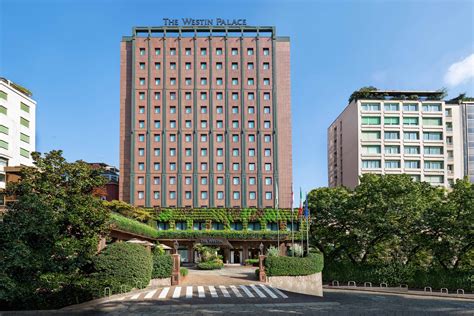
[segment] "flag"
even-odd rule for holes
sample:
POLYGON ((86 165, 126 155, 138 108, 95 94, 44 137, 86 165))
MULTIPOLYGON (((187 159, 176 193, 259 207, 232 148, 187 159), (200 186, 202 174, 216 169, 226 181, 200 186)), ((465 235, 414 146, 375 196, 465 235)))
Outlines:
POLYGON ((303 214, 302 196, 302 191, 300 186, 300 203, 298 211, 298 216, 302 216, 303 214))
POLYGON ((277 210, 279 207, 279 203, 278 188, 278 183, 276 183, 275 201, 275 206, 277 210))
POLYGON ((310 214, 308 204, 308 197, 306 193, 305 205, 304 210, 304 215, 306 219, 308 219, 310 214))

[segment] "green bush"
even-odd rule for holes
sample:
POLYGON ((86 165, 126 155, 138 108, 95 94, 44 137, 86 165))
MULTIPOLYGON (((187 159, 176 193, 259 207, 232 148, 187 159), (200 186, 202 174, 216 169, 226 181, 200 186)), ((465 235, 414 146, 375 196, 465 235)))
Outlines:
POLYGON ((267 256, 270 257, 274 257, 279 256, 279 250, 278 248, 274 246, 270 246, 267 250, 267 256))
POLYGON ((155 251, 153 254, 153 267, 152 278, 167 278, 171 277, 172 273, 173 265, 173 260, 171 255, 167 254, 162 255, 158 252, 155 251))
POLYGON ((260 269, 257 268, 255 271, 255 276, 257 280, 260 280, 260 275, 259 277, 260 269))
POLYGON ((187 276, 189 271, 187 268, 181 267, 180 270, 180 275, 183 277, 187 276))
POLYGON ((197 265, 198 268, 202 270, 211 270, 220 269, 224 266, 222 260, 218 259, 215 260, 206 262, 202 262, 197 265))
POLYGON ((112 293, 118 293, 122 290, 121 286, 124 286, 125 291, 138 287, 143 288, 149 284, 152 275, 153 265, 153 261, 151 253, 144 247, 140 245, 122 242, 120 243, 115 243, 106 247, 98 256, 94 258, 94 266, 96 271, 93 276, 95 280, 96 292, 98 296, 102 296, 105 287, 110 287, 112 293))
POLYGON ((259 265, 259 259, 246 259, 245 262, 246 265, 250 265, 257 266, 259 265))
POLYGON ((319 254, 311 254, 306 257, 270 256, 265 258, 265 272, 267 276, 300 276, 313 274, 322 271, 324 264, 323 255, 318 253, 319 254))

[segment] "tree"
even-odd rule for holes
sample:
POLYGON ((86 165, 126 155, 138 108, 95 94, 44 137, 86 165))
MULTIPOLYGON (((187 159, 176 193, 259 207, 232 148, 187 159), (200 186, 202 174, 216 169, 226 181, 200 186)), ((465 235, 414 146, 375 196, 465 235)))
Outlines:
POLYGON ((89 165, 82 161, 67 163, 60 151, 51 151, 43 156, 39 153, 32 153, 34 167, 24 167, 21 172, 21 179, 18 183, 9 185, 6 192, 17 197, 17 201, 8 207, 0 227, 0 299, 0 303, 13 307, 31 308, 52 307, 74 303, 78 295, 82 295, 87 283, 86 275, 91 268, 92 258, 96 253, 99 238, 107 232, 109 213, 100 200, 92 195, 93 189, 105 184, 106 179, 100 175, 100 170, 92 170, 89 165))

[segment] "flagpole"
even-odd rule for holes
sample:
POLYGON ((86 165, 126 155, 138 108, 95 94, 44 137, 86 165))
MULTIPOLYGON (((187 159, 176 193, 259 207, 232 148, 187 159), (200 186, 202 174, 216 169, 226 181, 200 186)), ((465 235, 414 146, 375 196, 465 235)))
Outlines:
POLYGON ((294 205, 293 207, 294 202, 293 185, 292 183, 291 189, 292 187, 292 191, 291 210, 291 225, 292 243, 292 255, 294 258, 294 251, 295 253, 294 244, 294 205))
POLYGON ((307 240, 307 255, 309 255, 309 235, 310 217, 309 210, 308 199, 308 195, 306 192, 305 209, 305 215, 307 222, 306 230, 307 240))
POLYGON ((276 181, 276 202, 275 200, 277 215, 277 240, 278 254, 280 254, 280 233, 279 235, 280 227, 279 212, 279 208, 278 191, 278 181, 276 181))
MULTIPOLYGON (((300 208, 299 212, 300 222, 300 229, 302 229, 303 225, 303 213, 302 207, 303 209, 302 202, 302 191, 300 186, 300 208)), ((302 231, 301 238, 301 244, 302 250, 304 250, 304 234, 302 231)), ((301 252, 301 256, 303 256, 303 251, 301 252)))

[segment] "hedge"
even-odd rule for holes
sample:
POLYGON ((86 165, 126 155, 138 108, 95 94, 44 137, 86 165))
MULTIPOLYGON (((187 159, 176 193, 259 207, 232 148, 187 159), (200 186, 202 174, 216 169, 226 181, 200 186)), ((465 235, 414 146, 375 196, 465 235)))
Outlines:
POLYGON ((216 261, 214 261, 202 262, 197 264, 198 269, 205 270, 211 270, 220 269, 224 266, 222 261, 220 260, 216 261))
POLYGON ((110 287, 112 293, 118 293, 122 290, 127 291, 135 287, 144 288, 149 284, 152 274, 153 262, 151 253, 141 245, 121 242, 112 244, 106 247, 98 256, 94 258, 94 266, 96 271, 93 276, 95 278, 98 296, 102 296, 105 287, 110 287))
POLYGON ((269 257, 271 256, 265 258, 265 272, 267 276, 301 276, 308 275, 320 272, 323 270, 324 264, 323 255, 318 253, 311 253, 306 257, 295 257, 281 256, 269 257))
MULTIPOLYGON (((165 230, 163 231, 156 231, 155 238, 164 239, 194 239, 202 237, 221 237, 231 239, 258 239, 277 240, 278 231, 249 231, 241 230, 243 231, 221 230, 204 230, 200 231, 188 230, 165 230)), ((280 236, 281 240, 287 239, 291 238, 290 232, 285 231, 280 231, 280 236)), ((301 236, 301 233, 295 231, 295 240, 299 240, 301 236)))
POLYGON ((111 213, 111 218, 110 216, 112 226, 116 227, 118 229, 129 232, 135 233, 140 235, 149 237, 154 238, 156 237, 157 229, 148 225, 132 219, 126 217, 116 213, 111 213))
POLYGON ((167 278, 171 277, 172 273, 173 265, 173 260, 171 256, 172 255, 166 254, 162 255, 158 254, 154 254, 153 257, 153 267, 152 278, 167 278))

